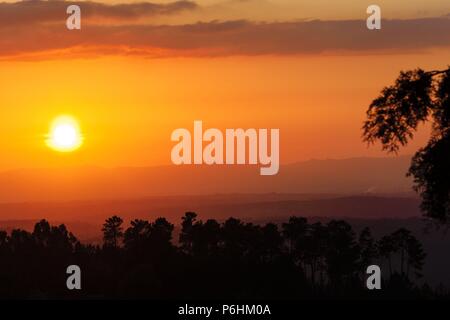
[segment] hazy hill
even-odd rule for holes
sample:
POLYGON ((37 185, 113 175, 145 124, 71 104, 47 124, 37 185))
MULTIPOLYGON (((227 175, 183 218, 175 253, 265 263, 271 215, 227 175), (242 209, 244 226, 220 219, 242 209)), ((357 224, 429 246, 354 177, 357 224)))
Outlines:
POLYGON ((411 181, 405 177, 410 161, 410 157, 397 157, 395 158, 356 158, 341 160, 313 160, 281 166, 279 174, 274 176, 260 176, 258 166, 170 166, 108 169, 95 167, 49 169, 28 169, 16 170, 0 173, 0 203, 37 201, 41 202, 98 199, 120 199, 141 198, 151 196, 244 193, 297 193, 358 194, 365 193, 374 194, 411 192, 411 181))
POLYGON ((35 219, 45 218, 53 220, 93 222, 98 223, 102 222, 105 218, 115 214, 127 219, 141 218, 150 219, 163 216, 177 223, 186 211, 196 211, 203 220, 208 218, 223 219, 231 216, 249 220, 286 218, 293 215, 324 217, 383 218, 403 218, 419 216, 419 199, 410 197, 384 197, 364 195, 360 196, 334 197, 325 194, 321 199, 319 195, 312 196, 306 195, 266 194, 256 195, 247 195, 186 196, 154 197, 140 199, 120 200, 99 200, 60 202, 35 202, 4 204, 0 204, 0 220, 35 219))

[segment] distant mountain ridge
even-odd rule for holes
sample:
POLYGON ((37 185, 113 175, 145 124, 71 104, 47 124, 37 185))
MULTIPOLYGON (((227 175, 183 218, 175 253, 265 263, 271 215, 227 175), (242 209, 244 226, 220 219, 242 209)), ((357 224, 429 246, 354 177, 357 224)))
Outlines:
POLYGON ((139 199, 121 200, 99 200, 43 203, 39 202, 33 202, 10 204, 0 204, 0 220, 37 219, 44 217, 48 219, 72 221, 95 221, 100 222, 112 215, 117 214, 126 219, 142 218, 153 219, 162 216, 174 221, 178 220, 187 211, 193 211, 198 213, 200 218, 226 219, 231 216, 248 220, 286 218, 293 215, 304 216, 354 218, 401 218, 416 217, 420 215, 419 206, 419 199, 414 197, 384 197, 363 195, 345 197, 325 195, 310 196, 306 195, 262 194, 260 195, 237 195, 152 197, 139 199))
POLYGON ((355 158, 339 160, 311 160, 281 166, 279 174, 274 176, 259 176, 258 166, 192 166, 126 167, 109 169, 97 167, 64 168, 52 169, 28 169, 14 170, 0 173, 0 203, 63 201, 98 199, 129 199, 153 196, 222 194, 239 193, 279 193, 362 194, 411 193, 411 180, 405 176, 411 159, 407 156, 391 158, 355 158))

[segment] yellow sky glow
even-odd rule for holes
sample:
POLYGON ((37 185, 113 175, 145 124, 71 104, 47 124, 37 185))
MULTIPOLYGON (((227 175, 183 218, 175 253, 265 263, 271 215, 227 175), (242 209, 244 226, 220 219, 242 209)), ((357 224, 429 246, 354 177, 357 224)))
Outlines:
MULTIPOLYGON (((425 69, 444 68, 448 62, 450 50, 441 49, 430 53, 369 56, 331 56, 255 57, 146 59, 109 57, 85 60, 26 62, 1 62, 0 126, 0 134, 6 138, 0 140, 1 150, 0 169, 70 165, 135 166, 169 164, 171 147, 170 134, 176 128, 191 127, 194 120, 202 120, 205 127, 226 128, 281 128, 281 162, 285 163, 314 158, 339 158, 359 156, 383 156, 378 147, 368 149, 361 141, 361 126, 366 108, 384 86, 390 84, 402 69, 421 67, 425 69), (48 131, 48 124, 60 114, 71 114, 79 120, 85 136, 83 147, 69 157, 62 157, 46 147, 44 138, 48 131)), ((411 153, 427 140, 425 132, 402 153, 411 153)))

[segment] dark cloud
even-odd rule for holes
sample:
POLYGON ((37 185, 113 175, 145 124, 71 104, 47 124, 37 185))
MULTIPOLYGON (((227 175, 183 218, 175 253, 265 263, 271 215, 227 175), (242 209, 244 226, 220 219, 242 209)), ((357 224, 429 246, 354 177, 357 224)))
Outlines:
POLYGON ((112 20, 128 20, 159 15, 171 15, 186 10, 192 10, 198 8, 194 2, 185 0, 164 4, 159 4, 147 2, 120 4, 110 4, 88 1, 84 2, 51 0, 52 1, 34 0, 29 0, 12 3, 0 3, 0 26, 24 24, 47 23, 62 21, 67 18, 66 9, 69 5, 76 4, 82 8, 82 14, 84 19, 99 18, 104 18, 112 20))
MULTIPOLYGON (((63 57, 74 55, 86 55, 132 54, 151 57, 194 56, 264 55, 309 54, 326 52, 335 53, 355 53, 418 52, 429 48, 450 46, 450 19, 446 17, 403 20, 383 20, 381 30, 371 31, 367 29, 365 20, 337 21, 307 21, 260 23, 245 21, 208 22, 185 25, 166 25, 160 26, 143 24, 139 25, 103 25, 96 23, 83 23, 81 31, 68 31, 65 27, 64 20, 59 24, 45 24, 31 25, 24 23, 11 26, 0 25, 0 57, 41 55, 46 57, 65 53, 63 57)), ((127 17, 137 14, 128 7, 123 13, 115 7, 109 11, 102 7, 104 17, 116 16, 127 17)), ((172 5, 179 6, 184 2, 177 2, 172 5)))

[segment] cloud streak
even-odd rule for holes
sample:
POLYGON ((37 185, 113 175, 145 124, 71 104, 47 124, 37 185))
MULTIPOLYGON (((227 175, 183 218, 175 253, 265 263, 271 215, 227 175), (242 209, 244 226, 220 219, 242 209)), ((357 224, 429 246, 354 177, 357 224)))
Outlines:
POLYGON ((48 1, 40 0, 26 0, 13 3, 0 3, 0 27, 10 26, 12 25, 57 23, 63 21, 67 18, 66 9, 71 4, 79 5, 82 9, 83 18, 91 21, 95 19, 105 19, 115 21, 131 21, 137 19, 161 15, 171 15, 188 10, 194 10, 199 7, 195 2, 183 0, 165 4, 146 2, 119 4, 109 4, 91 1, 80 2, 72 1, 52 0, 48 1))
MULTIPOLYGON (((146 23, 129 23, 133 18, 144 17, 160 14, 175 14, 181 10, 194 10, 198 7, 192 2, 180 1, 165 5, 142 3, 117 5, 113 6, 89 2, 87 8, 82 2, 83 18, 87 15, 93 19, 83 22, 81 31, 70 31, 65 28, 65 9, 60 18, 60 12, 46 11, 31 18, 33 23, 26 23, 26 18, 32 13, 30 9, 34 4, 43 5, 43 1, 20 2, 20 6, 28 9, 20 13, 20 19, 8 25, 8 21, 14 18, 0 10, 0 58, 66 58, 76 56, 88 57, 102 55, 137 55, 147 57, 166 57, 183 56, 192 57, 246 55, 279 55, 333 53, 346 54, 363 53, 416 52, 436 47, 450 47, 450 18, 445 16, 432 18, 401 20, 383 20, 382 31, 369 31, 364 20, 275 22, 225 21, 200 22, 195 24, 175 25, 153 25, 146 23), (103 24, 93 18, 115 19, 121 22, 114 24, 103 24)), ((47 7, 51 4, 67 6, 68 2, 52 1, 45 4, 47 7)), ((19 4, 7 4, 13 6, 19 4)))

